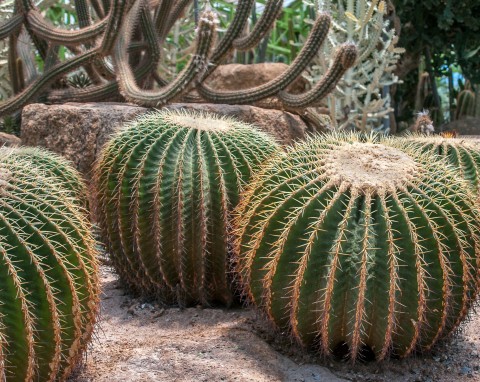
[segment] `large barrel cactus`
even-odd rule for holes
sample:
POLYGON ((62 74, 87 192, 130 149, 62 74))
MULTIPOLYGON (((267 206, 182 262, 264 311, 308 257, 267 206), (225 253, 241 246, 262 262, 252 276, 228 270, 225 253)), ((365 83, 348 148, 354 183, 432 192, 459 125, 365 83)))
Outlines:
POLYGON ((452 165, 456 167, 464 178, 469 181, 476 191, 480 191, 480 147, 477 141, 465 138, 445 137, 438 136, 434 137, 420 136, 414 136, 406 139, 421 148, 423 152, 428 152, 442 156, 452 165))
MULTIPOLYGON (((9 149, 1 148, 0 153, 0 376, 1 381, 42 381, 65 380, 79 360, 91 336, 98 309, 99 291, 94 245, 84 212, 66 182, 59 176, 49 175, 49 171, 34 167, 39 156, 31 158, 20 149, 9 149)), ((58 163, 53 155, 49 166, 45 161, 43 166, 55 168, 58 163)))
POLYGON ((144 115, 113 138, 104 150, 96 166, 97 214, 112 261, 123 282, 138 293, 155 293, 157 297, 167 302, 184 304, 220 302, 227 305, 233 300, 228 278, 229 252, 228 228, 230 211, 237 204, 240 190, 263 161, 276 150, 277 146, 271 138, 247 125, 227 118, 206 114, 166 111, 144 115))
POLYGON ((246 295, 269 316, 278 327, 291 332, 301 344, 318 348, 325 353, 346 352, 354 360, 373 353, 380 360, 391 354, 402 357, 414 351, 427 349, 458 326, 472 304, 478 289, 480 257, 479 238, 480 216, 474 205, 474 197, 466 182, 460 179, 437 157, 425 154, 405 141, 388 140, 380 141, 353 135, 316 138, 295 147, 272 161, 253 181, 237 209, 235 223, 237 237, 235 247, 238 274, 246 295))

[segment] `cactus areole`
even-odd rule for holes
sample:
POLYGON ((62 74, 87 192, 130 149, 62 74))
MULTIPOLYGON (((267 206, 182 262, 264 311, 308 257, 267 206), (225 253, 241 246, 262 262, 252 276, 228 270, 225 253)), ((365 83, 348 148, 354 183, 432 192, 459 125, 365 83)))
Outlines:
POLYGON ((480 216, 475 208, 472 190, 435 156, 423 154, 406 142, 344 135, 312 139, 277 157, 253 181, 236 211, 235 225, 237 236, 235 250, 239 280, 247 297, 263 310, 276 326, 291 333, 302 344, 316 348, 325 354, 348 350, 348 356, 354 360, 372 352, 379 361, 390 354, 403 357, 414 351, 427 349, 458 326, 472 304, 478 289, 479 243, 480 216))
POLYGON ((237 205, 240 191, 256 169, 267 157, 277 150, 277 146, 271 138, 247 125, 230 119, 209 114, 163 111, 144 116, 122 131, 107 145, 96 167, 96 181, 98 205, 98 219, 115 267, 123 281, 133 290, 143 294, 153 294, 166 302, 188 305, 197 303, 208 304, 214 303, 231 304, 232 298, 229 276, 229 240, 228 233, 231 210, 237 205))

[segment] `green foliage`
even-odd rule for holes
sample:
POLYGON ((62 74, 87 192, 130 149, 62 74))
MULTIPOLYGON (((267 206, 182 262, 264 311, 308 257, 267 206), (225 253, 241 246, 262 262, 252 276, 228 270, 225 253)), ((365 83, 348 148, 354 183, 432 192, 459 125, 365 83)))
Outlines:
POLYGON ((374 137, 335 136, 313 138, 294 147, 270 162, 252 181, 236 211, 234 223, 237 237, 234 250, 240 282, 247 297, 264 312, 280 330, 289 332, 302 344, 316 348, 325 354, 345 350, 353 361, 372 351, 379 361, 391 354, 404 357, 416 350, 429 349, 458 326, 475 300, 479 288, 480 236, 480 216, 473 193, 455 172, 434 156, 423 154, 415 146, 400 140, 380 140, 374 137))
POLYGON ((262 162, 278 148, 271 138, 247 125, 229 119, 207 114, 162 111, 143 116, 113 138, 104 149, 96 167, 97 209, 98 220, 114 265, 124 283, 135 291, 145 294, 151 293, 168 303, 175 302, 186 305, 198 303, 206 304, 218 302, 229 305, 233 299, 229 281, 229 216, 239 197, 239 192, 262 162))
MULTIPOLYGON (((1 308, 0 323, 0 379, 7 381, 27 381, 66 380, 80 359, 91 337, 98 310, 99 294, 96 254, 89 224, 80 205, 84 203, 76 198, 78 193, 69 183, 73 170, 64 168, 65 163, 51 154, 34 150, 1 148, 0 153, 0 191, 2 195, 0 202, 0 301, 1 308), (71 173, 63 175, 56 172, 61 168, 71 173)), ((77 176, 77 183, 81 182, 77 176)))

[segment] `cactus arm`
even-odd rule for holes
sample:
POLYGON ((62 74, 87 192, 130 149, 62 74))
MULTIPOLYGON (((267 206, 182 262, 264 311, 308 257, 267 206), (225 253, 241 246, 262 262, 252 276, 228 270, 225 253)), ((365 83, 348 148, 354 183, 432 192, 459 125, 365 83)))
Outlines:
POLYGON ((128 64, 125 47, 129 45, 131 27, 134 25, 134 21, 139 10, 139 5, 134 5, 129 13, 115 47, 114 54, 115 62, 118 69, 118 78, 121 91, 127 100, 146 106, 158 106, 166 103, 188 90, 193 81, 201 75, 206 68, 206 64, 215 38, 215 17, 213 13, 207 11, 200 19, 197 36, 195 52, 186 66, 183 71, 179 73, 175 80, 165 87, 155 91, 150 91, 141 89, 137 86, 132 72, 128 64))
POLYGON ((23 20, 23 16, 19 14, 12 16, 11 18, 0 24, 0 40, 5 38, 18 31, 20 28, 22 24, 23 20))
POLYGON ((163 28, 163 35, 159 37, 164 40, 165 38, 172 28, 175 23, 180 17, 182 13, 185 9, 191 2, 193 0, 177 0, 174 5, 171 11, 170 16, 167 21, 167 25, 166 26, 164 30, 163 28))
POLYGON ((21 83, 21 89, 25 89, 25 83, 31 83, 34 79, 38 77, 35 59, 32 53, 30 43, 31 41, 28 34, 25 30, 22 30, 17 41, 17 53, 19 57, 17 60, 18 70, 18 78, 21 83))
POLYGON ((48 102, 54 103, 77 102, 99 102, 107 100, 111 100, 116 97, 118 97, 118 84, 115 80, 106 84, 96 86, 92 86, 82 89, 76 89, 72 88, 59 90, 51 90, 47 96, 48 102))
POLYGON ((89 5, 86 0, 74 0, 74 4, 76 11, 80 28, 84 28, 90 26, 91 24, 91 19, 90 14, 89 5))
POLYGON ((210 88, 203 84, 200 84, 196 87, 201 96, 208 100, 216 103, 239 104, 244 104, 253 102, 275 95, 290 84, 306 69, 327 36, 331 21, 330 16, 324 13, 318 17, 310 33, 308 38, 299 54, 285 72, 275 79, 257 87, 243 90, 227 91, 217 91, 210 88))
POLYGON ((106 13, 104 10, 103 5, 98 1, 100 0, 90 0, 90 3, 98 18, 102 19, 106 17, 106 13))
MULTIPOLYGON (((211 55, 210 59, 212 66, 212 72, 216 65, 220 64, 223 59, 228 55, 233 48, 233 41, 238 38, 244 29, 249 17, 254 1, 252 0, 239 0, 237 4, 235 14, 233 19, 223 37, 211 55)), ((201 79, 208 77, 211 71, 205 73, 205 76, 201 79)))
POLYGON ((47 40, 51 43, 62 45, 76 45, 83 44, 96 38, 106 29, 109 19, 104 19, 96 24, 83 28, 78 31, 61 30, 50 25, 46 22, 40 12, 33 10, 28 13, 27 18, 31 28, 35 34, 47 40))
POLYGON ((47 87, 54 81, 66 73, 80 66, 88 63, 98 56, 98 49, 94 49, 86 52, 76 57, 59 64, 47 71, 39 78, 30 85, 24 90, 16 96, 1 103, 0 104, 0 116, 6 115, 17 110, 23 106, 47 87))
POLYGON ((9 37, 8 46, 8 64, 9 76, 11 80, 11 84, 13 92, 15 95, 21 92, 22 88, 22 81, 21 77, 22 73, 19 73, 18 56, 17 44, 19 35, 16 32, 9 37))
POLYGON ((172 9, 174 6, 174 0, 161 0, 160 4, 156 7, 154 14, 154 22, 156 31, 160 41, 163 41, 164 36, 165 38, 167 24, 171 14, 172 9))
POLYGON ((282 10, 283 0, 269 0, 265 6, 264 12, 258 21, 255 25, 253 29, 247 36, 239 37, 233 41, 233 47, 238 50, 243 51, 255 48, 265 36, 272 27, 275 21, 278 17, 282 10))
POLYGON ((348 69, 353 66, 356 61, 357 55, 357 50, 355 45, 347 43, 341 46, 335 57, 332 65, 322 79, 308 92, 298 95, 291 94, 284 91, 279 93, 279 97, 285 106, 292 108, 302 108, 314 105, 327 96, 330 92, 334 90, 336 85, 340 80, 348 69))
POLYGON ((108 24, 104 33, 103 38, 100 45, 100 51, 102 55, 106 55, 110 54, 112 50, 119 32, 121 28, 126 11, 126 4, 127 0, 120 0, 116 1, 112 1, 112 6, 109 10, 108 24))

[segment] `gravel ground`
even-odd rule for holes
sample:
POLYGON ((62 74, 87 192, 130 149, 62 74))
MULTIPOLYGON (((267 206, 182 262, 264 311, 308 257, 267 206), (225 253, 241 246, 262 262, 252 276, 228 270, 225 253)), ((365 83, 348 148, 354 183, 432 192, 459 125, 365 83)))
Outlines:
POLYGON ((212 309, 190 308, 181 310, 177 308, 165 308, 153 302, 133 298, 124 292, 111 269, 105 265, 102 270, 103 295, 101 309, 101 318, 95 338, 85 358, 85 362, 71 378, 70 382, 161 381, 179 381, 211 382, 222 381, 251 382, 302 381, 306 382, 333 381, 444 382, 448 381, 463 382, 480 381, 480 316, 474 313, 457 336, 440 344, 430 353, 403 360, 391 360, 380 363, 351 364, 330 359, 320 359, 291 344, 285 337, 273 335, 267 324, 251 309, 212 309))

